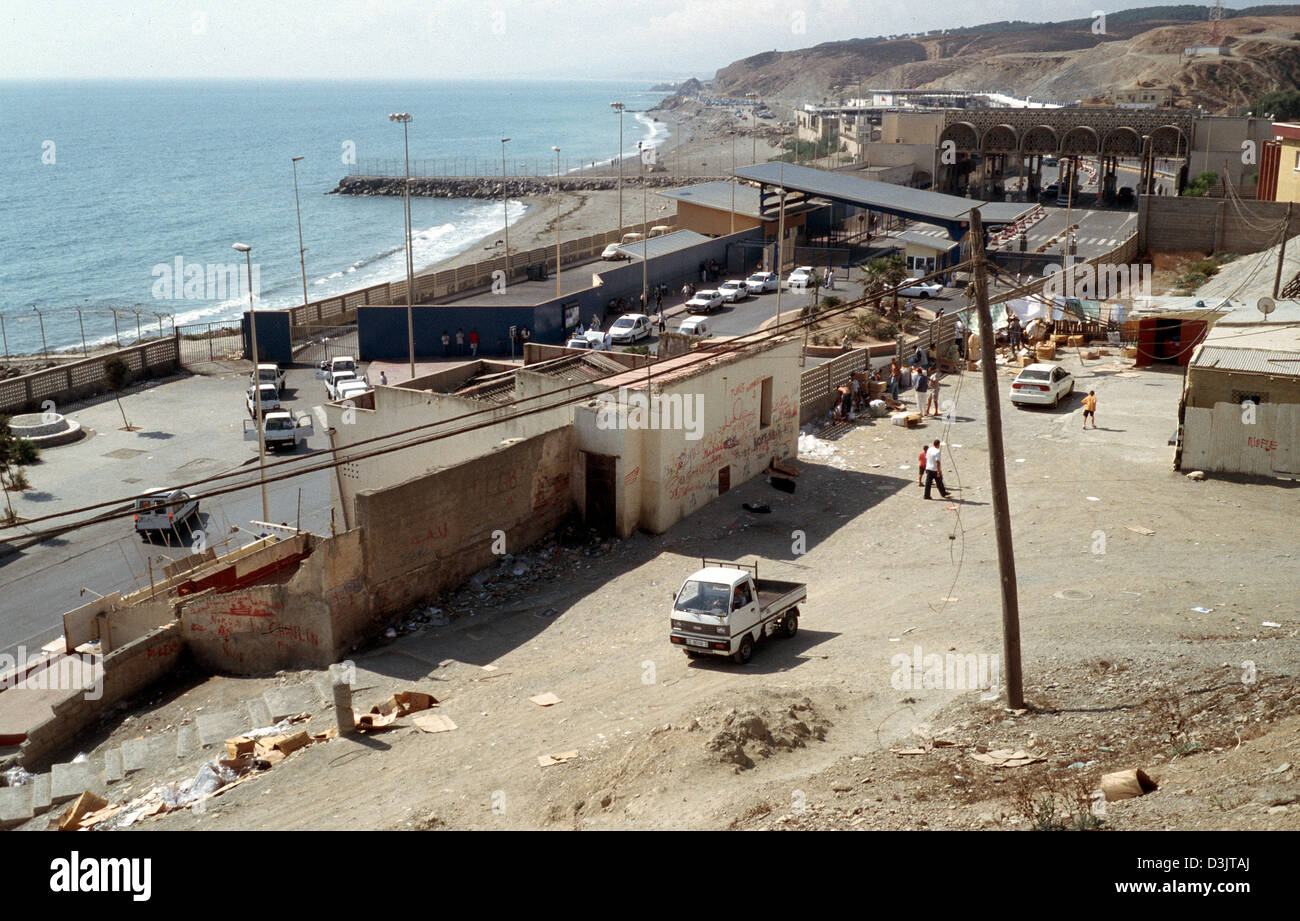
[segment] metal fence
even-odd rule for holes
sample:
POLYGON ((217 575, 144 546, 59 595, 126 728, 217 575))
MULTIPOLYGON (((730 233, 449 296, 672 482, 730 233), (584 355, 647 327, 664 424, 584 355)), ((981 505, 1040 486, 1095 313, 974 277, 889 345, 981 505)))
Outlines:
MULTIPOLYGON (((447 158, 414 159, 409 162, 410 177, 414 179, 465 178, 502 179, 503 175, 507 178, 554 178, 557 174, 557 164, 555 158, 538 158, 506 159, 504 175, 501 159, 460 157, 447 158)), ((730 156, 715 164, 712 171, 707 170, 707 162, 677 156, 674 152, 659 150, 653 160, 645 160, 635 154, 623 158, 623 176, 628 177, 644 174, 664 175, 670 174, 682 177, 715 175, 719 169, 730 166, 730 156)), ((407 175, 407 162, 402 158, 361 158, 347 170, 349 176, 402 179, 407 175)), ((559 176, 579 177, 619 175, 618 161, 571 158, 562 158, 559 163, 559 176)), ((738 165, 745 165, 750 158, 736 161, 738 165)))
POLYGON ((186 366, 206 362, 239 360, 243 352, 242 337, 239 324, 226 321, 183 325, 176 329, 180 363, 186 366))

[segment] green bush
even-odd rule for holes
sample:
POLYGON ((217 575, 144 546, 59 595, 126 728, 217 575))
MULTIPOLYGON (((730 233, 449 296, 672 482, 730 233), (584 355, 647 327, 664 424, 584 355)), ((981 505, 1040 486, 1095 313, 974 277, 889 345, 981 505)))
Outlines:
POLYGON ((13 461, 16 465, 24 466, 36 463, 40 457, 40 450, 31 440, 23 438, 16 438, 14 444, 13 461))

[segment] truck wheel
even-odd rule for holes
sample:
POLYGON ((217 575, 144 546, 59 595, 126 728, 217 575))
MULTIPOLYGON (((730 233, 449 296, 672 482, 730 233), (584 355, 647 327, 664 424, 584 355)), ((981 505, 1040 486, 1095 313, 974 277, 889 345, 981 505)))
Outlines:
POLYGON ((792 638, 797 634, 798 628, 798 611, 795 609, 788 613, 784 619, 783 624, 783 636, 787 638, 792 638))
POLYGON ((749 661, 752 655, 753 647, 753 642, 750 636, 746 635, 742 641, 739 650, 732 656, 734 663, 743 665, 749 661))

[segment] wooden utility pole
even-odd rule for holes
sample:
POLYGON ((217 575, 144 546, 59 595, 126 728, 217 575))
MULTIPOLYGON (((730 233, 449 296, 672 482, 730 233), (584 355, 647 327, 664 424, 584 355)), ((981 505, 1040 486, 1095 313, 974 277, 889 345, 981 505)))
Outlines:
POLYGON ((972 209, 970 230, 976 304, 980 323, 981 370, 985 402, 989 463, 1002 604, 1007 705, 1014 710, 1024 707, 1021 659, 1018 600, 1003 441, 1000 398, 992 320, 988 300, 982 220, 979 209, 972 209))
POLYGON ((1288 201, 1283 227, 1272 295, 1274 299, 1278 297, 1281 284, 1281 279, 1285 256, 1287 240, 1290 232, 1290 222, 1292 213, 1293 203, 1288 201))

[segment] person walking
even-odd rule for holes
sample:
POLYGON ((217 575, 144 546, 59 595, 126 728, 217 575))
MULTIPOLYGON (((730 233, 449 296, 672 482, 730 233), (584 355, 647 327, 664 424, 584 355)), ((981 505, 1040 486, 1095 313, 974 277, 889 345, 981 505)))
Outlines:
POLYGON ((444 352, 444 357, 449 357, 450 353, 450 337, 448 332, 444 330, 441 336, 441 341, 444 352))
POLYGON ((924 479, 926 468, 928 445, 923 444, 918 457, 918 487, 924 486, 924 479))
POLYGON ((658 315, 658 319, 657 323, 659 334, 663 335, 666 330, 666 319, 661 307, 658 315))
POLYGON ((925 415, 940 416, 940 406, 939 393, 941 385, 940 382, 940 374, 936 371, 929 380, 928 395, 926 404, 925 415))
POLYGON ((380 381, 381 385, 388 385, 388 380, 385 371, 381 370, 380 381))
POLYGON ((888 390, 894 401, 898 402, 902 378, 902 371, 896 357, 891 360, 888 384, 888 390))
POLYGON ((937 485, 942 498, 948 498, 948 494, 945 488, 942 476, 940 439, 934 439, 932 446, 925 451, 925 482, 924 499, 929 500, 932 486, 937 485))
POLYGON ((930 387, 930 382, 924 367, 920 367, 917 372, 917 377, 915 387, 915 391, 917 399, 917 406, 918 412, 924 415, 927 397, 930 387))
POLYGON ((1095 391, 1090 390, 1088 394, 1083 400, 1083 429, 1086 430, 1090 417, 1092 420, 1092 428, 1096 430, 1095 419, 1095 412, 1096 402, 1095 391))
POLYGON ((471 349, 471 355, 476 357, 479 344, 479 335, 476 328, 472 328, 469 337, 469 341, 471 349))
POLYGON ((465 340, 465 334, 463 328, 458 328, 455 338, 457 349, 457 354, 463 356, 465 352, 464 348, 465 340))
POLYGON ((656 310, 662 314, 663 292, 661 286, 656 286, 655 295, 656 310))

